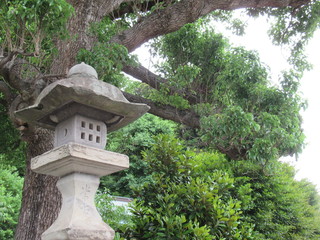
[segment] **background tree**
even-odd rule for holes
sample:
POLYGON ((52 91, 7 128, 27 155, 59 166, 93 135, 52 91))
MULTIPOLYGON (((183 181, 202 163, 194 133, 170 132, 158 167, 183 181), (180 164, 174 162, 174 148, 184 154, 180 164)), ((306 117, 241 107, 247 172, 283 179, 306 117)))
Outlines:
MULTIPOLYGON (((151 39, 176 31, 185 25, 212 13, 216 19, 229 19, 226 11, 242 8, 250 8, 249 15, 260 13, 277 16, 279 20, 272 33, 279 42, 290 43, 296 39, 292 46, 299 50, 307 38, 311 36, 318 23, 319 2, 307 0, 281 1, 262 0, 258 1, 207 1, 197 0, 169 1, 140 1, 120 0, 116 1, 94 0, 67 1, 61 0, 47 1, 31 0, 6 1, 0 3, 0 36, 1 51, 0 74, 2 78, 1 90, 7 111, 14 126, 20 130, 20 135, 27 144, 27 155, 22 207, 15 239, 39 239, 42 232, 50 226, 56 217, 60 206, 60 197, 55 187, 56 178, 36 174, 30 171, 30 159, 52 148, 52 133, 46 130, 40 129, 15 118, 14 111, 32 104, 41 90, 51 82, 64 77, 68 69, 75 64, 77 60, 85 59, 89 63, 94 56, 97 61, 95 66, 103 80, 120 84, 123 77, 120 73, 121 69, 128 74, 138 78, 151 88, 159 90, 171 81, 163 76, 157 76, 138 64, 133 64, 133 59, 127 54, 151 39), (287 31, 280 31, 283 27, 287 31)), ((194 104, 193 92, 180 94, 179 89, 171 87, 167 90, 178 100, 177 94, 184 99, 179 107, 159 103, 150 98, 142 98, 139 92, 124 93, 128 99, 135 102, 145 102, 152 107, 150 113, 195 128, 201 128, 200 113, 190 106, 194 104)), ((294 65, 300 67, 300 71, 307 67, 296 54, 294 65)), ((275 152, 275 156, 299 146, 299 142, 294 146, 284 146, 284 152, 275 152)), ((240 155, 251 156, 246 152, 240 151, 240 155)), ((279 129, 289 130, 280 124, 279 129)), ((283 132, 290 137, 291 133, 283 132)))

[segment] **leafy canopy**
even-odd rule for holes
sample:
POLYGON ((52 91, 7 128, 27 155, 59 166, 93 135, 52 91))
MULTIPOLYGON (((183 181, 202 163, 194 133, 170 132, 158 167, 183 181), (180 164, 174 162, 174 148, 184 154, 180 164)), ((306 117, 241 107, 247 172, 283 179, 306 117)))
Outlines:
POLYGON ((11 51, 22 50, 26 52, 33 52, 38 56, 42 47, 41 44, 44 39, 56 39, 59 37, 66 36, 66 24, 68 19, 72 13, 72 7, 65 0, 3 0, 0 4, 0 46, 7 51, 11 51))
POLYGON ((298 93, 299 74, 293 71, 283 73, 280 86, 272 86, 268 79, 269 70, 260 60, 257 52, 245 50, 241 47, 233 47, 219 34, 217 34, 209 27, 201 21, 194 24, 189 24, 183 27, 178 31, 160 38, 153 43, 154 53, 162 59, 157 68, 159 73, 168 80, 159 90, 151 90, 142 87, 138 90, 145 89, 145 96, 162 104, 169 104, 178 108, 194 110, 200 117, 201 130, 197 133, 201 136, 200 140, 205 144, 221 151, 233 159, 242 158, 254 161, 263 165, 271 159, 277 159, 282 156, 291 155, 301 152, 304 138, 301 127, 301 118, 298 112, 306 106, 298 93), (171 96, 173 92, 178 90, 179 94, 171 96))

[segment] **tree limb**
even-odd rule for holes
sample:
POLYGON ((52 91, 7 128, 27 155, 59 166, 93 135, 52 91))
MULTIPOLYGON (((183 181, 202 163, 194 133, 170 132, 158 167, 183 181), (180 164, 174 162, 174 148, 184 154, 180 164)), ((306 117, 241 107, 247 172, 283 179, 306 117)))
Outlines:
POLYGON ((13 60, 13 58, 19 54, 25 56, 33 56, 36 54, 34 53, 27 53, 21 50, 14 50, 16 51, 12 51, 7 54, 7 56, 2 56, 2 58, 0 62, 0 69, 1 69, 9 62, 13 60))
POLYGON ((135 78, 142 81, 142 82, 147 84, 151 87, 157 90, 160 90, 162 85, 166 84, 170 91, 169 95, 170 94, 178 93, 176 94, 178 94, 185 99, 189 101, 190 104, 193 104, 197 102, 197 100, 196 96, 192 95, 185 95, 186 91, 182 89, 178 89, 173 87, 169 87, 169 82, 167 79, 163 78, 162 77, 155 74, 140 64, 138 67, 130 66, 124 66, 122 70, 126 73, 135 78))
POLYGON ((123 71, 128 74, 137 79, 147 84, 151 87, 158 90, 160 89, 161 84, 165 84, 169 82, 168 81, 160 76, 157 75, 153 73, 146 68, 141 65, 137 66, 139 67, 129 66, 124 66, 122 70, 123 71))
POLYGON ((112 38, 109 42, 120 44, 126 46, 129 52, 131 52, 149 40, 158 36, 173 32, 179 29, 186 24, 193 22, 202 17, 215 10, 232 10, 242 8, 251 8, 274 7, 284 7, 291 6, 296 8, 311 1, 309 0, 260 0, 256 1, 248 0, 217 0, 213 1, 203 0, 183 0, 165 8, 155 11, 138 23, 129 29, 125 30, 112 38))
POLYGON ((192 110, 180 110, 174 107, 167 105, 159 105, 148 99, 125 92, 123 92, 124 96, 131 102, 138 103, 144 103, 151 107, 150 111, 148 112, 159 117, 166 119, 189 126, 193 128, 199 128, 200 126, 199 116, 192 110))

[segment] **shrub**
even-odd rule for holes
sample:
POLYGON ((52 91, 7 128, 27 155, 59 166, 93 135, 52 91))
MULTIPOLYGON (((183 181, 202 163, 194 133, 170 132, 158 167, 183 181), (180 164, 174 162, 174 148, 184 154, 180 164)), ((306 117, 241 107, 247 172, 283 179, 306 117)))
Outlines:
POLYGON ((23 181, 23 178, 19 177, 17 172, 15 168, 6 166, 6 167, 0 165, 0 239, 13 239, 15 227, 16 227, 21 203, 21 197, 23 181))

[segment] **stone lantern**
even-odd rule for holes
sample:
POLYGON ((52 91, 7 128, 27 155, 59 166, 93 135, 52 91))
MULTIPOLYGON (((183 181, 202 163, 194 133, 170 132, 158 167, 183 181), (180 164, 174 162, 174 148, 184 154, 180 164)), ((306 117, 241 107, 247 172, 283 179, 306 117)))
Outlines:
POLYGON ((107 132, 114 131, 132 122, 148 111, 149 107, 144 104, 131 103, 125 98, 120 90, 114 86, 98 80, 96 70, 88 65, 81 63, 71 68, 66 79, 55 82, 46 87, 39 95, 34 105, 16 112, 17 117, 37 126, 54 130, 55 135, 54 144, 54 149, 32 159, 31 168, 34 172, 61 177, 56 184, 62 195, 62 207, 58 217, 51 227, 42 234, 42 240, 89 239, 98 239, 110 240, 114 238, 114 231, 104 222, 96 209, 94 202, 94 197, 100 181, 100 177, 129 168, 129 161, 128 156, 104 150, 107 132))

